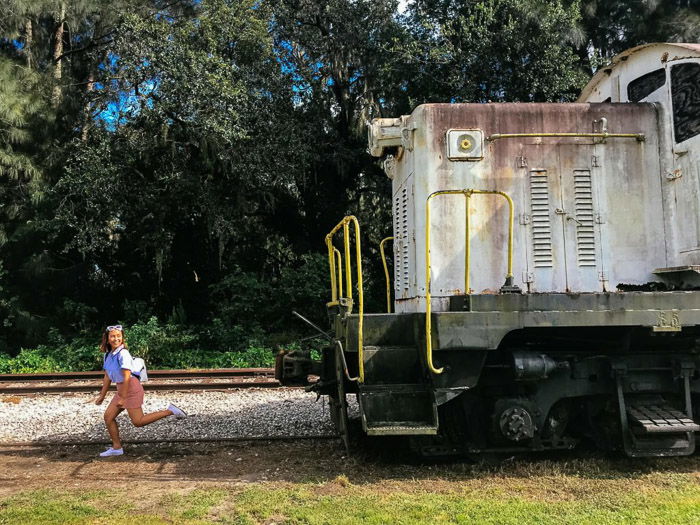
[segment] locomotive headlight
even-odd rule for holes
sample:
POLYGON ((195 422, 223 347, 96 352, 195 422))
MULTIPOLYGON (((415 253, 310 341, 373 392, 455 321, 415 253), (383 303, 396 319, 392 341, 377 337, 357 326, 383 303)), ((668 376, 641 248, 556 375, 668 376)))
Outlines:
POLYGON ((447 157, 451 160, 460 160, 477 161, 483 159, 483 131, 476 129, 452 129, 447 131, 446 137, 447 151, 447 157))

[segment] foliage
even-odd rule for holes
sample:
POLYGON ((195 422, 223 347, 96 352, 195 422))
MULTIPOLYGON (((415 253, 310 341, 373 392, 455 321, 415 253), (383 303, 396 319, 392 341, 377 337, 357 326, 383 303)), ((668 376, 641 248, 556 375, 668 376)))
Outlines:
POLYGON ((364 245, 376 246, 388 233, 387 227, 390 223, 390 206, 386 197, 390 191, 390 183, 377 162, 367 154, 365 126, 373 118, 412 110, 405 105, 400 105, 402 85, 391 72, 403 58, 395 52, 408 38, 408 31, 394 15, 398 4, 397 0, 336 0, 321 3, 310 0, 272 0, 273 20, 272 33, 275 40, 275 49, 289 82, 295 87, 296 109, 308 122, 305 132, 314 149, 307 157, 302 170, 298 170, 295 182, 299 190, 298 205, 302 213, 298 225, 305 232, 313 251, 318 251, 324 236, 344 215, 355 214, 364 226, 364 245))
MULTIPOLYGON (((210 347, 201 343, 211 344, 211 333, 200 334, 185 326, 161 322, 155 317, 151 317, 148 321, 125 326, 125 340, 132 355, 146 359, 147 367, 158 369, 250 367, 271 367, 274 363, 274 351, 262 340, 241 336, 231 347, 219 346, 210 347)), ((99 337, 86 333, 67 342, 55 329, 49 333, 49 344, 30 349, 23 349, 14 358, 0 352, 0 373, 22 373, 99 370, 102 365, 102 355, 98 347, 99 337)), ((224 341, 229 341, 231 336, 226 334, 224 341)))
POLYGON ((30 69, 21 66, 6 58, 0 57, 0 78, 5 79, 0 85, 0 177, 6 178, 12 181, 22 181, 26 184, 36 184, 40 173, 31 156, 26 153, 27 144, 32 138, 31 120, 37 117, 43 109, 41 99, 37 96, 36 89, 37 78, 30 69))
MULTIPOLYGON (((254 272, 246 272, 236 269, 211 288, 215 314, 212 329, 223 335, 226 330, 230 332, 229 337, 234 337, 237 325, 257 338, 262 330, 261 318, 267 321, 265 327, 268 332, 288 328, 292 310, 299 310, 321 323, 328 286, 327 282, 328 264, 324 256, 318 254, 301 256, 298 266, 287 266, 282 268, 279 277, 272 279, 254 272)), ((227 343, 223 348, 232 348, 227 343)))
POLYGON ((0 261, 0 316, 3 320, 3 331, 1 336, 0 334, 0 352, 4 352, 8 350, 8 344, 6 336, 6 331, 13 323, 15 314, 17 315, 16 297, 10 295, 6 287, 5 282, 7 274, 3 267, 2 261, 0 261))
POLYGON ((415 0, 407 3, 394 0, 164 0, 10 0, 0 3, 0 313, 3 323, 0 350, 12 355, 31 347, 23 359, 58 359, 52 347, 80 357, 69 366, 78 366, 95 345, 81 338, 118 318, 134 326, 134 344, 157 361, 169 353, 183 363, 197 361, 189 352, 202 348, 235 353, 309 330, 289 314, 294 309, 323 325, 328 291, 323 238, 342 216, 354 213, 362 223, 367 311, 383 310, 384 280, 377 246, 390 232, 390 183, 377 162, 366 153, 365 124, 372 118, 404 115, 422 102, 545 101, 571 100, 595 67, 623 48, 651 41, 697 39, 700 22, 692 0, 619 1, 571 0, 415 0), (59 328, 63 342, 52 344, 51 328, 59 328))
POLYGON ((577 58, 572 47, 581 38, 577 24, 580 17, 577 2, 533 0, 492 0, 462 3, 445 0, 415 1, 408 13, 410 24, 418 29, 409 46, 404 48, 405 77, 413 80, 405 86, 412 106, 424 102, 551 101, 572 100, 586 81, 577 66, 577 58))
POLYGON ((581 28, 585 37, 579 49, 580 56, 585 60, 594 57, 603 62, 623 50, 641 44, 655 42, 700 42, 700 14, 695 0, 608 0, 604 2, 597 0, 581 0, 581 28))
POLYGON ((96 340, 87 336, 77 337, 68 342, 54 329, 48 333, 48 345, 40 345, 36 348, 21 350, 18 355, 12 358, 8 355, 0 354, 0 369, 5 371, 1 373, 31 373, 69 371, 87 371, 100 369, 102 365, 101 354, 96 340))
POLYGON ((23 348, 16 357, 12 358, 5 354, 0 354, 0 373, 22 373, 45 372, 54 372, 61 371, 61 365, 51 356, 46 354, 42 348, 29 350, 23 348))
POLYGON ((132 355, 141 357, 153 366, 157 367, 164 361, 168 361, 170 353, 181 351, 196 345, 197 337, 185 328, 173 325, 161 325, 156 317, 151 317, 147 322, 133 325, 125 330, 125 339, 132 355))

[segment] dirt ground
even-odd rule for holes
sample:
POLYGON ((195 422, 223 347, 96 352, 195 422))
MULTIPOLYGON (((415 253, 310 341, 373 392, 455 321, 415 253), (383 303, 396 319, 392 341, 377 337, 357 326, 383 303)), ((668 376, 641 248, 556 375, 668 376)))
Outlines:
POLYGON ((128 484, 150 488, 178 485, 183 488, 268 481, 324 480, 330 473, 342 471, 355 461, 346 457, 337 441, 302 441, 290 442, 256 441, 239 443, 167 444, 141 444, 125 445, 126 455, 118 457, 102 458, 97 456, 105 447, 101 445, 90 445, 46 447, 0 447, 0 498, 32 489, 56 488, 93 490, 105 488, 105 481, 112 487, 128 484))
POLYGON ((366 483, 411 480, 420 485, 427 483, 434 484, 437 479, 448 481, 498 478, 504 476, 522 478, 541 475, 567 475, 592 474, 627 478, 631 473, 640 474, 660 471, 689 473, 700 481, 700 455, 684 458, 634 460, 589 453, 572 452, 524 457, 503 457, 486 462, 458 461, 422 463, 401 458, 389 458, 390 451, 348 456, 337 440, 302 440, 289 442, 263 441, 229 443, 135 444, 126 447, 127 454, 120 457, 98 458, 102 445, 45 447, 0 447, 0 498, 35 489, 96 490, 111 487, 126 487, 154 492, 265 482, 331 482, 341 477, 353 483, 366 483))

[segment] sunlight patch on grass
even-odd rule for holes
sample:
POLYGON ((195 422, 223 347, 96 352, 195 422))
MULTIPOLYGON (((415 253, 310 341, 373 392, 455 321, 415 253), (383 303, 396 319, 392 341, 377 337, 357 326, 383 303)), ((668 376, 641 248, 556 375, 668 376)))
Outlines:
POLYGON ((101 512, 91 504, 96 493, 70 494, 58 494, 50 490, 41 490, 17 495, 5 501, 0 504, 0 523, 53 524, 76 523, 100 516, 101 512))
POLYGON ((169 516, 186 520, 202 519, 207 517, 212 508, 222 502, 228 495, 228 491, 216 489, 205 490, 197 489, 185 494, 169 494, 163 498, 161 507, 168 510, 169 516))
POLYGON ((130 503, 129 497, 122 489, 116 493, 109 491, 69 492, 49 489, 21 493, 0 502, 0 524, 5 525, 47 525, 108 523, 111 525, 132 524, 137 515, 139 524, 154 525, 170 523, 160 516, 138 513, 130 503))
POLYGON ((237 519, 251 523, 263 523, 273 518, 277 523, 304 524, 314 525, 327 523, 352 524, 360 522, 369 524, 394 523, 410 524, 429 523, 439 524, 464 523, 522 524, 555 523, 587 523, 594 522, 598 525, 624 523, 700 523, 700 487, 686 483, 681 489, 661 492, 653 500, 640 493, 608 493, 603 489, 596 498, 585 498, 581 500, 553 501, 532 498, 500 497, 490 491, 486 493, 456 491, 439 493, 423 491, 388 491, 367 486, 352 486, 341 491, 337 485, 329 491, 324 486, 310 487, 290 486, 286 490, 256 487, 250 487, 237 496, 237 519))

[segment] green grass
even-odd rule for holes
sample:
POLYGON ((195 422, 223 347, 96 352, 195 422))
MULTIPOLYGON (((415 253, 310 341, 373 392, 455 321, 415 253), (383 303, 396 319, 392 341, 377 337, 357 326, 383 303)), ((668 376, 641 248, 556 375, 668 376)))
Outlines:
POLYGON ((123 487, 113 491, 76 492, 51 489, 21 493, 0 502, 0 524, 166 523, 293 524, 452 524, 471 523, 524 525, 545 523, 572 524, 590 523, 597 525, 628 523, 672 525, 700 523, 700 480, 697 473, 652 472, 647 474, 598 478, 568 474, 527 477, 494 474, 489 477, 438 478, 411 481, 391 479, 378 482, 352 484, 345 476, 319 483, 262 483, 192 490, 163 487, 156 492, 141 489, 130 492, 123 487))
POLYGON ((200 489, 184 494, 168 495, 163 499, 164 506, 170 509, 170 514, 174 519, 185 520, 206 519, 212 507, 221 503, 227 498, 228 494, 226 491, 217 489, 207 490, 198 490, 200 489))
POLYGON ((614 494, 602 493, 592 498, 564 501, 552 501, 531 495, 517 496, 502 494, 492 490, 474 492, 457 488, 446 492, 435 493, 424 490, 414 491, 388 491, 379 487, 360 486, 343 488, 340 492, 328 494, 316 487, 293 487, 280 491, 271 491, 257 487, 247 489, 237 496, 239 510, 237 518, 240 523, 262 523, 270 520, 283 523, 326 524, 355 524, 361 522, 367 524, 419 524, 423 523, 442 524, 464 523, 495 524, 533 524, 548 523, 567 524, 594 523, 598 525, 623 523, 668 524, 700 523, 700 487, 688 484, 680 490, 665 491, 653 496, 637 493, 614 494))

